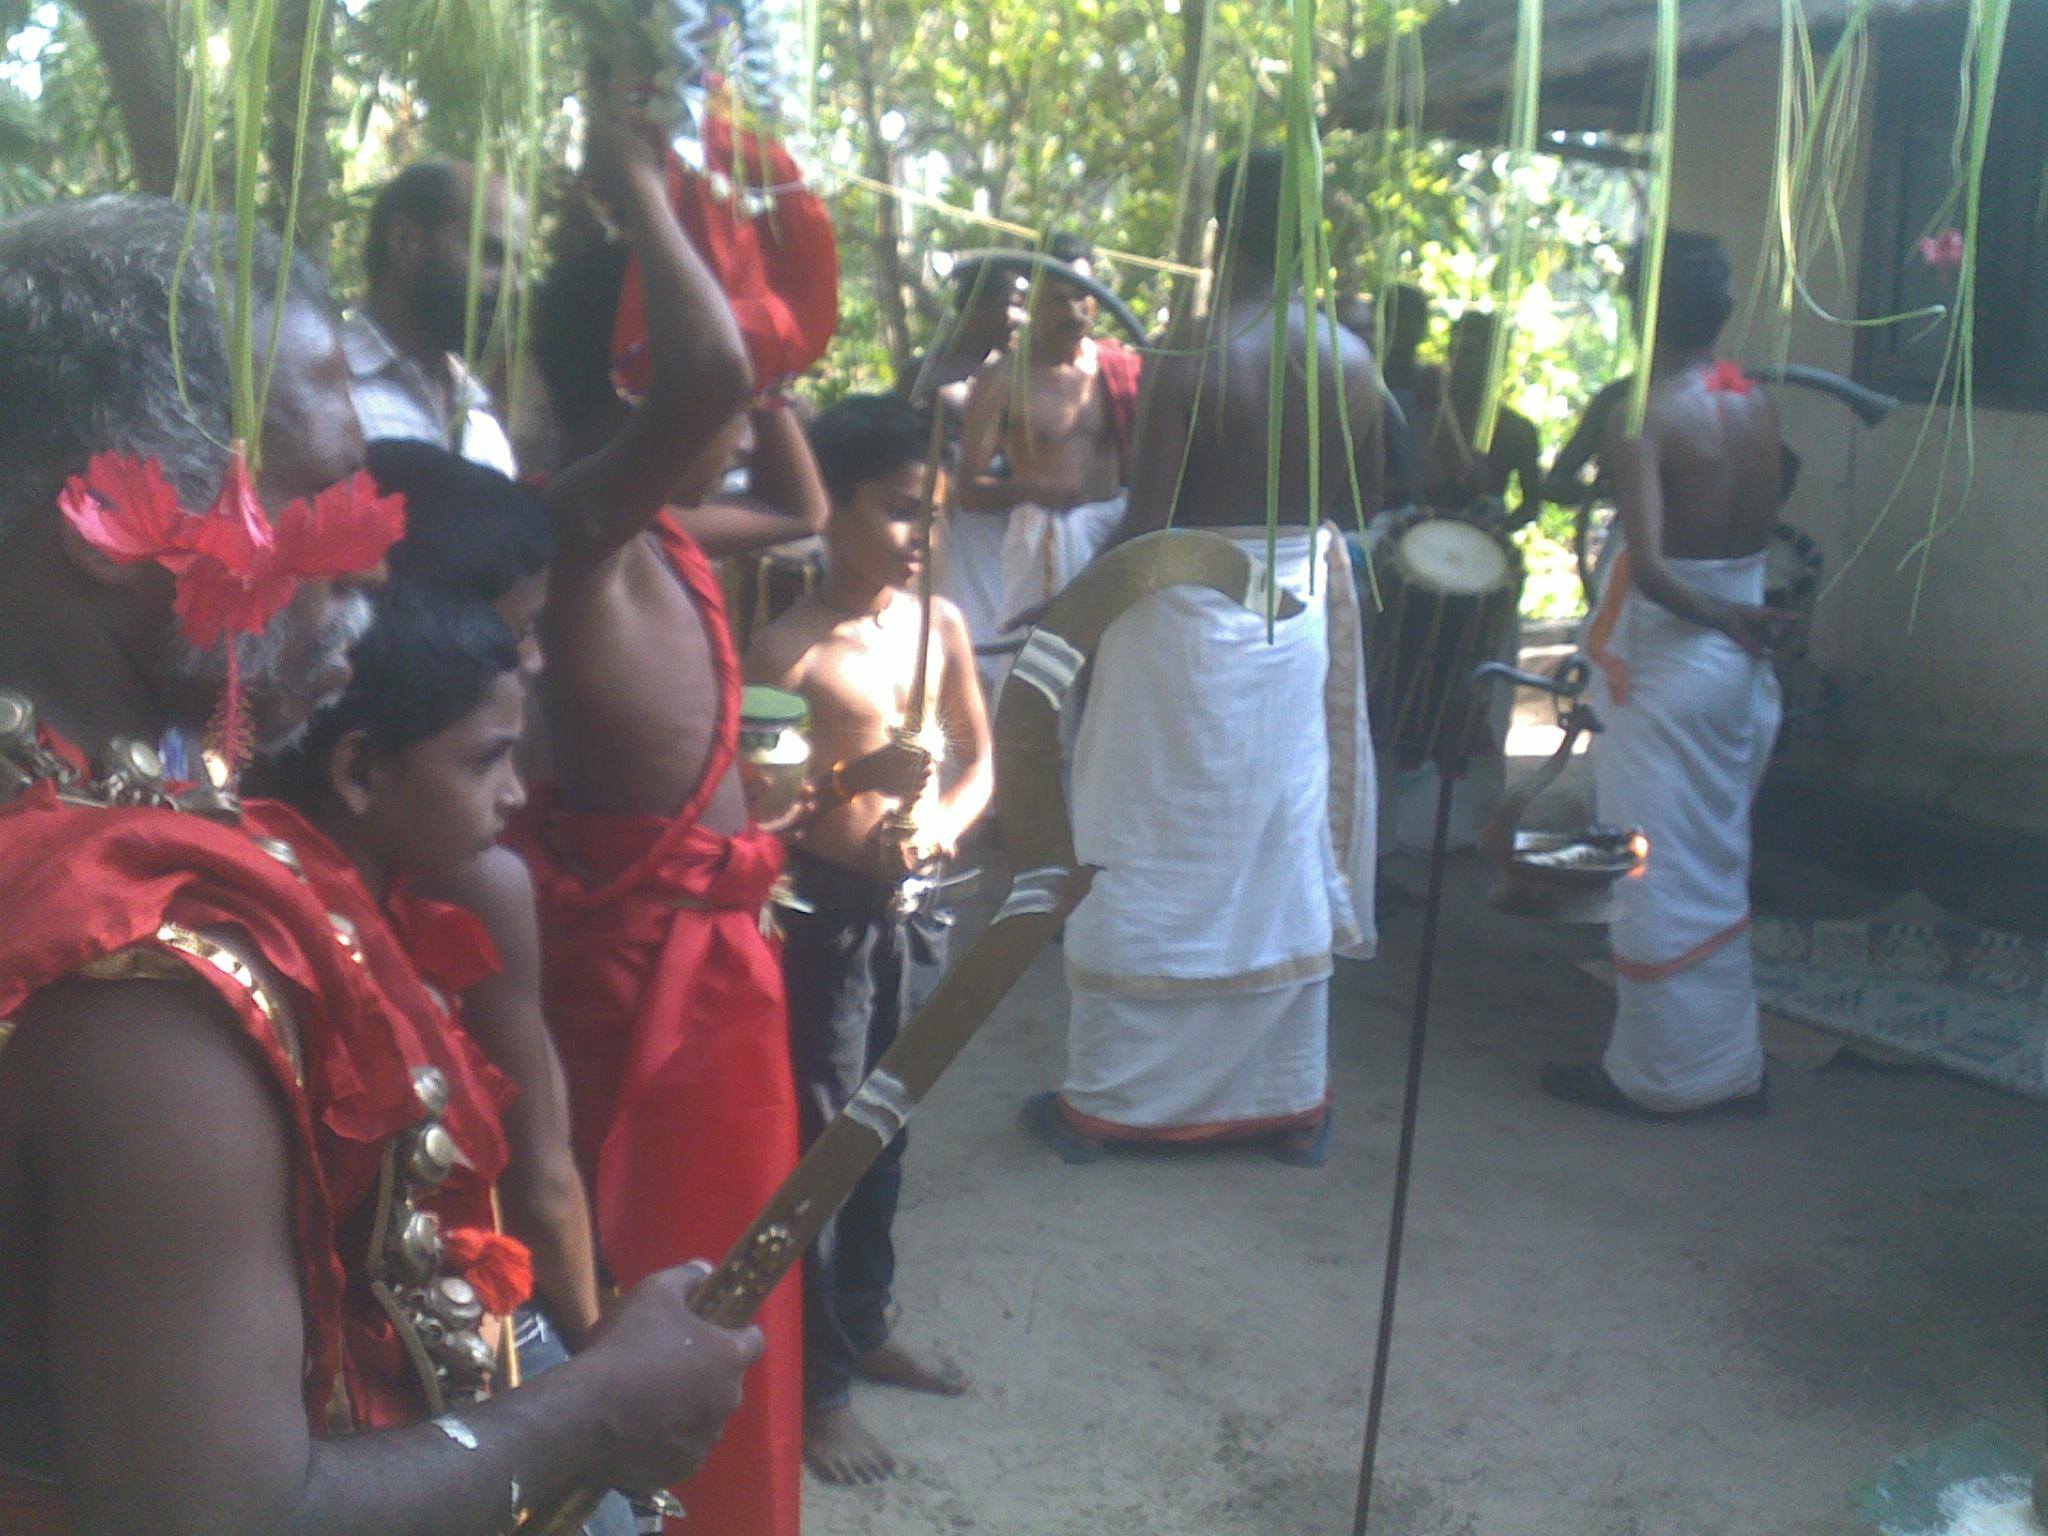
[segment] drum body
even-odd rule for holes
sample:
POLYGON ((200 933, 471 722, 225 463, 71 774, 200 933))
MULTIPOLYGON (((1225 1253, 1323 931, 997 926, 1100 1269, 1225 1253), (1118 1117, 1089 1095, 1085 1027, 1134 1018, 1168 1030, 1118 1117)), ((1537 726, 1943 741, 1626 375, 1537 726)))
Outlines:
POLYGON ((724 587, 729 624, 737 650, 744 655, 755 636, 823 582, 824 565, 821 541, 813 537, 773 547, 757 554, 733 556, 720 562, 720 575, 724 587))
POLYGON ((1486 698, 1470 688, 1470 674, 1480 663, 1499 658, 1510 639, 1523 579, 1521 555, 1507 538, 1481 519, 1419 511, 1396 517, 1373 547, 1373 570, 1381 605, 1367 629, 1368 694, 1375 745, 1404 768, 1465 757, 1483 743, 1486 698))

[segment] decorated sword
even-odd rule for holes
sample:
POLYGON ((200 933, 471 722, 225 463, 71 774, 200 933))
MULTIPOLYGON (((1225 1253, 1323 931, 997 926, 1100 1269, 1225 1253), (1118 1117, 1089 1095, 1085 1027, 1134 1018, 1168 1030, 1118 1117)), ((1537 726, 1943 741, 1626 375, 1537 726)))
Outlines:
MULTIPOLYGON (((1096 559, 1049 607, 1018 653, 1000 702, 994 730, 998 808, 1015 873, 996 915, 937 988, 691 1301, 696 1314, 723 1327, 743 1327, 802 1256, 958 1055, 1087 893, 1095 871, 1077 861, 1061 772, 1060 717, 1077 678, 1111 622, 1149 594, 1181 584, 1210 588, 1265 619, 1269 584, 1265 566, 1218 534, 1177 529, 1141 536, 1096 559)), ((520 1525, 521 1536, 574 1536, 605 1494, 603 1489, 582 1486, 520 1525)), ((1300 601, 1283 592, 1278 611, 1284 618, 1300 611, 1300 601)))
MULTIPOLYGON (((905 750, 926 752, 921 741, 926 721, 930 650, 934 619, 932 551, 938 489, 942 478, 944 441, 942 412, 933 408, 925 465, 927 473, 918 511, 918 544, 920 560, 916 586, 919 605, 919 634, 911 694, 904 720, 890 732, 892 743, 905 750)), ((908 844, 916 834, 915 800, 896 804, 884 820, 884 836, 900 846, 908 844)))

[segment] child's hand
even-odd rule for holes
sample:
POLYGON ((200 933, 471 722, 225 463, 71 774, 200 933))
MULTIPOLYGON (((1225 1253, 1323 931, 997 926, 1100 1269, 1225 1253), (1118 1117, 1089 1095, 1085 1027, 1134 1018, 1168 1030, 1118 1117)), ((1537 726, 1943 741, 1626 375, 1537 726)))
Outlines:
POLYGON ((845 787, 857 793, 876 792, 907 802, 917 800, 930 781, 935 767, 933 756, 921 746, 892 742, 848 763, 839 775, 845 787))
POLYGON ((665 162, 660 132, 650 121, 615 102, 606 102, 593 112, 586 128, 584 177, 592 193, 613 213, 623 215, 631 206, 637 183, 657 189, 666 197, 665 162))
POLYGON ((891 864, 900 859, 901 867, 900 873, 906 876, 916 874, 951 855, 953 850, 920 828, 908 838, 900 839, 884 837, 884 844, 892 856, 891 864))
POLYGON ((801 790, 795 803, 781 815, 770 821, 759 823, 760 829, 776 837, 786 837, 803 826, 817 814, 818 800, 815 786, 807 784, 801 790))

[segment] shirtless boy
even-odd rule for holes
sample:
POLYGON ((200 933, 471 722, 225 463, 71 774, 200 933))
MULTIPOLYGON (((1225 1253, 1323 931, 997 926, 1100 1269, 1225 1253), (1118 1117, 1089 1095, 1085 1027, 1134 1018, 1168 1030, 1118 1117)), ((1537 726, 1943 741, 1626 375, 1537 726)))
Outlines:
MULTIPOLYGON (((810 437, 832 503, 824 584, 756 638, 748 659, 748 678, 801 694, 810 704, 817 807, 792 841, 788 867, 810 911, 788 913, 784 965, 803 1133, 808 1144, 841 1109, 944 973, 948 919, 934 904, 937 871, 988 803, 992 789, 990 734, 966 625, 952 603, 934 596, 922 727, 916 747, 897 743, 916 685, 921 609, 910 589, 920 570, 918 518, 928 487, 928 417, 896 397, 852 397, 820 416, 810 437), (890 814, 907 806, 913 830, 904 838, 890 814)), ((806 1457, 826 1481, 866 1484, 891 1474, 895 1458, 852 1412, 851 1383, 857 1377, 950 1396, 966 1390, 966 1377, 950 1361, 913 1352, 891 1336, 892 1239, 905 1141, 899 1134, 819 1241, 806 1268, 806 1457)))
MULTIPOLYGON (((1126 348, 1093 336, 1098 303, 1084 288, 1058 277, 1041 276, 1032 287, 1028 328, 1009 352, 981 370, 969 395, 951 529, 957 564, 984 523, 1002 521, 1000 608, 990 615, 969 614, 976 641, 985 645, 1013 626, 1017 616, 1056 595, 1099 551, 1121 524, 1137 398, 1138 358, 1126 348), (1009 475, 997 475, 993 464, 999 451, 1007 460, 1009 475)), ((1053 253, 1082 275, 1092 275, 1086 246, 1054 242, 1053 253)))
MULTIPOLYGON (((566 463, 542 487, 558 540, 538 627, 548 661, 537 692, 550 769, 512 835, 539 895, 545 1011, 567 1079, 575 1152, 589 1176, 603 1261, 628 1284, 678 1246, 723 1253, 795 1164, 798 1134, 779 967, 759 918, 779 871, 780 847, 772 833, 749 822, 735 771, 741 681, 711 556, 810 531, 779 508, 804 505, 810 463, 789 409, 756 410, 755 490, 773 505, 703 503, 741 438, 754 378, 727 299, 670 211, 661 135, 643 120, 606 110, 594 114, 585 174, 593 192, 616 216, 638 261, 648 325, 649 387, 630 404, 612 388, 608 344, 625 254, 612 246, 552 273, 537 301, 536 356, 563 434, 566 463)), ((725 1536, 798 1536, 801 1498, 800 1310, 793 1285, 773 1293, 759 1314, 767 1348, 732 1431, 683 1493, 689 1530, 725 1536)), ((513 912, 519 892, 498 889, 498 911, 513 912)), ((488 909, 492 891, 450 892, 488 909)))

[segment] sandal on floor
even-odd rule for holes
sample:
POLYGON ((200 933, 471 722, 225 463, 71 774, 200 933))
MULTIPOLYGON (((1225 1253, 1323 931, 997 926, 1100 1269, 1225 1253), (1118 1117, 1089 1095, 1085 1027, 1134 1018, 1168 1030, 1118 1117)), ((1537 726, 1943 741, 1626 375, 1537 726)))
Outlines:
POLYGON ((1063 1161, 1071 1165, 1085 1165, 1101 1161, 1106 1154, 1102 1142, 1082 1137, 1069 1124, 1063 1111, 1058 1091, 1045 1091, 1030 1098, 1024 1106, 1022 1116, 1025 1126, 1063 1161))
POLYGON ((1762 1080, 1757 1088, 1748 1093, 1690 1109, 1662 1111, 1643 1106, 1627 1096, 1611 1079, 1602 1063, 1572 1063, 1548 1062, 1541 1068, 1541 1085, 1545 1093, 1563 1102, 1613 1112, 1648 1121, 1663 1122, 1730 1117, 1760 1118, 1768 1108, 1768 1079, 1762 1080))

